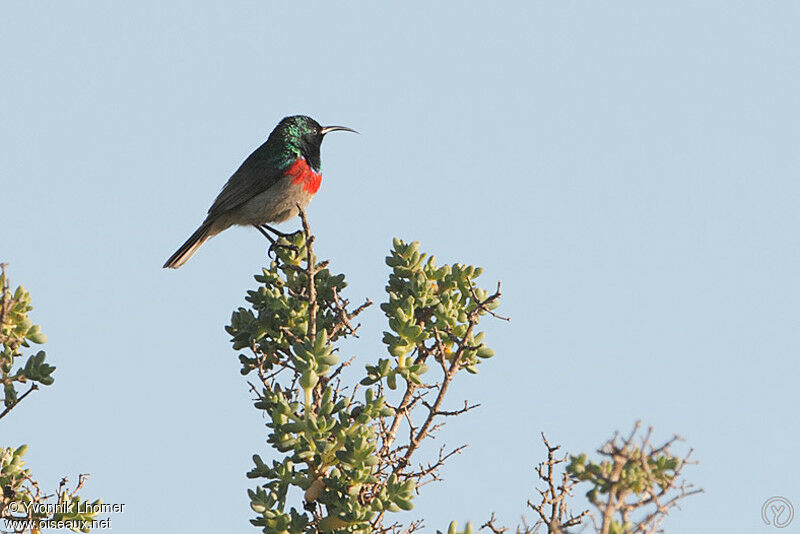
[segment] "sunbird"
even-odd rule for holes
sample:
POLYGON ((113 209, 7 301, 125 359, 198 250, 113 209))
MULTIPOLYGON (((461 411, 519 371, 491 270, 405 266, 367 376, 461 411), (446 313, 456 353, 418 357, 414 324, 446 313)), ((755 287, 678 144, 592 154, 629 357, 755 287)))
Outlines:
POLYGON ((177 268, 185 264, 205 241, 234 225, 253 226, 274 243, 268 231, 280 236, 286 235, 268 225, 283 222, 297 215, 300 208, 305 208, 321 186, 321 172, 320 149, 324 136, 333 131, 356 131, 343 126, 322 126, 312 118, 300 114, 282 119, 263 144, 252 153, 229 179, 209 209, 205 220, 180 248, 166 262, 163 268, 177 268))

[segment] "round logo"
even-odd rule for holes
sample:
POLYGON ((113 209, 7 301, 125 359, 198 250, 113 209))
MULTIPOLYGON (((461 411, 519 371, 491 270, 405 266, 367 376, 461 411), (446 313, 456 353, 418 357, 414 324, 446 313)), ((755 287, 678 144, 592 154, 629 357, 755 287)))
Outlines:
POLYGON ((784 497, 778 496, 773 496, 764 502, 761 509, 761 516, 762 520, 766 525, 770 525, 779 528, 783 528, 787 526, 792 522, 794 513, 793 507, 790 501, 784 497))

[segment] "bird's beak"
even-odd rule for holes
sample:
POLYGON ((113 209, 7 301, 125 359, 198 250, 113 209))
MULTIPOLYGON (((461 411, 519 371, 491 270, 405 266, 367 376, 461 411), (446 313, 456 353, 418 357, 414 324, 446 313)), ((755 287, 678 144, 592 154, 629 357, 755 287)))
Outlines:
POLYGON ((323 135, 333 131, 347 131, 355 133, 360 133, 348 127, 340 126, 327 126, 320 129, 320 134, 323 135))

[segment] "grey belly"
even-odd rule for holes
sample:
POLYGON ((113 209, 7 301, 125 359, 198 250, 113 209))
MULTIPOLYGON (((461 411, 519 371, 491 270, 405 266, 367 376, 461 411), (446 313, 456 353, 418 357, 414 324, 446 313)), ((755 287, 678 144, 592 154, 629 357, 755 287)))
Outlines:
POLYGON ((298 215, 298 204, 304 208, 308 205, 312 196, 303 189, 301 185, 292 184, 289 180, 281 180, 265 191, 256 196, 242 205, 229 212, 218 217, 213 226, 213 233, 217 233, 233 225, 256 225, 283 222, 298 215))

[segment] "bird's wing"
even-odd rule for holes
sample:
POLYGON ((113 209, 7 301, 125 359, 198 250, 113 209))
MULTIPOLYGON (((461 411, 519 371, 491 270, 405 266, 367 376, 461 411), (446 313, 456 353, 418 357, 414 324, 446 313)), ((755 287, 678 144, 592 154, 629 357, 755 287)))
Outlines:
POLYGON ((250 156, 230 178, 208 211, 209 219, 237 208, 259 194, 267 190, 283 177, 283 171, 267 160, 260 158, 255 153, 250 156))

